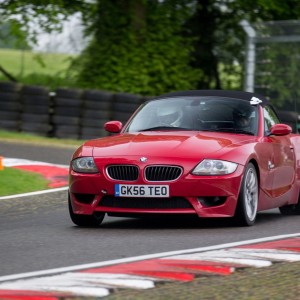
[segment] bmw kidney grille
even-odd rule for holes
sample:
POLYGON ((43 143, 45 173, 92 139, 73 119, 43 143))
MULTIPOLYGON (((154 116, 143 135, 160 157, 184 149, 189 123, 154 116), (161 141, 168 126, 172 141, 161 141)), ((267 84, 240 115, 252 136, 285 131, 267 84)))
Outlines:
MULTIPOLYGON (((182 172, 182 168, 177 166, 155 165, 157 166, 149 166, 145 168, 144 176, 147 181, 157 182, 162 181, 173 181, 177 179, 181 176, 182 172)), ((139 167, 132 165, 112 165, 107 167, 107 173, 110 178, 114 180, 131 181, 136 181, 139 176, 139 167)))
POLYGON ((160 165, 162 166, 150 166, 146 167, 145 172, 145 177, 147 181, 173 181, 180 177, 182 173, 182 168, 181 168, 177 166, 166 166, 160 165))
POLYGON ((135 181, 138 179, 139 173, 139 169, 137 166, 131 165, 113 165, 107 167, 107 173, 110 178, 116 180, 131 181, 135 181))

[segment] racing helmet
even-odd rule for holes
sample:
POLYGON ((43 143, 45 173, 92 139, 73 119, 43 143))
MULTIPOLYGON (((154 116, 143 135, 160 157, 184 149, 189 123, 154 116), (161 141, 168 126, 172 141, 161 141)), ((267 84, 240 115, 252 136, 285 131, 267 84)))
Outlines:
POLYGON ((180 107, 172 106, 163 106, 158 109, 157 114, 159 121, 162 124, 164 124, 176 127, 180 125, 183 114, 182 110, 180 107))
POLYGON ((235 124, 237 128, 246 128, 250 126, 250 117, 247 112, 242 112, 234 111, 233 114, 233 119, 235 124))

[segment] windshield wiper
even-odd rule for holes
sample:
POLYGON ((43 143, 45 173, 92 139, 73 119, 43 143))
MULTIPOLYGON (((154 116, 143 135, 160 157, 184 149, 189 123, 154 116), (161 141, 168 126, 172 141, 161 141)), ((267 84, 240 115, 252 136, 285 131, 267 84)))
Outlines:
POLYGON ((193 129, 179 127, 167 126, 157 126, 155 127, 148 128, 144 129, 138 131, 140 132, 147 131, 155 131, 166 130, 170 130, 174 131, 173 130, 177 131, 184 130, 191 130, 193 129))
POLYGON ((253 132, 241 129, 231 128, 214 128, 216 129, 212 129, 208 131, 216 131, 216 132, 218 131, 223 132, 238 133, 252 135, 256 135, 253 132))

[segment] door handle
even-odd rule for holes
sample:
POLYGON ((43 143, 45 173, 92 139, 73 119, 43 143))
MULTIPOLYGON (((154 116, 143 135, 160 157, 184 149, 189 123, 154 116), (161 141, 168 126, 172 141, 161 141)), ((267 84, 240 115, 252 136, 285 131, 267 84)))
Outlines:
POLYGON ((270 170, 274 168, 276 166, 270 161, 268 161, 268 169, 270 170))

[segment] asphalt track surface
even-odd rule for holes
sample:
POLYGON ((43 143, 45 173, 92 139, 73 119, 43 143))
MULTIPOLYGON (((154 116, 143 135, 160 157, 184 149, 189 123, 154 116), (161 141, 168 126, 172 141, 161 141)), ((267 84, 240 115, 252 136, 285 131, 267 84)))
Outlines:
MULTIPOLYGON (((255 226, 246 228, 233 226, 228 220, 204 220, 188 218, 177 218, 140 220, 123 218, 114 218, 106 217, 101 228, 94 229, 88 228, 79 228, 73 225, 68 216, 67 203, 67 191, 62 191, 48 194, 4 200, 0 200, 0 276, 84 264, 148 254, 216 245, 284 234, 299 233, 299 216, 281 216, 277 210, 270 210, 259 214, 255 226)), ((6 157, 23 158, 61 164, 68 164, 74 149, 3 142, 0 142, 0 155, 6 157)))

